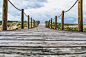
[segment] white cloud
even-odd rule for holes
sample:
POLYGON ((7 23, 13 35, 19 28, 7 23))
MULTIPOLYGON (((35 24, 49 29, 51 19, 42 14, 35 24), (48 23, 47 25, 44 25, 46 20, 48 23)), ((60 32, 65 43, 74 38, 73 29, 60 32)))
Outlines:
MULTIPOLYGON (((37 0, 10 0, 14 5, 20 9, 23 9, 24 8, 26 14, 31 15, 29 16, 36 20, 41 20, 39 21, 44 22, 50 20, 48 19, 55 18, 55 16, 59 16, 61 14, 62 10, 67 10, 74 4, 76 0, 47 0, 47 3, 46 0, 39 0, 41 1, 37 0), (41 2, 44 1, 46 2, 41 2)), ((71 20, 69 23, 79 23, 77 22, 78 18, 78 2, 69 12, 65 13, 65 20, 67 20, 72 19, 71 20)), ((13 7, 13 6, 9 4, 9 8, 8 12, 9 14, 9 18, 7 19, 14 20, 21 20, 21 12, 20 12, 13 7)), ((83 13, 84 15, 83 16, 85 21, 86 13, 86 3, 85 5, 86 1, 86 0, 83 0, 83 13)), ((58 22, 61 22, 61 18, 62 17, 58 18, 58 22)), ((1 4, 2 2, 2 0, 0 2, 1 4)), ((69 22, 67 21, 65 22, 67 23, 69 22)), ((27 19, 27 17, 24 18, 27 19)), ((0 8, 1 9, 1 5, 0 8)), ((1 14, 1 11, 0 12, 1 14)))

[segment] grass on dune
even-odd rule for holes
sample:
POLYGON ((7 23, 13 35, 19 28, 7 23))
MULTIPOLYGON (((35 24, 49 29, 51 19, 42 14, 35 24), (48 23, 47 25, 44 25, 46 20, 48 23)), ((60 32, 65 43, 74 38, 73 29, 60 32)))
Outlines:
MULTIPOLYGON (((64 30, 71 31, 78 31, 78 24, 64 24, 64 30)), ((57 30, 61 30, 61 23, 57 23, 57 30)), ((86 28, 85 27, 86 25, 83 25, 83 32, 86 32, 86 28)), ((55 26, 55 22, 52 22, 52 27, 54 30, 55 26)), ((50 24, 50 26, 51 26, 51 25, 50 24)))

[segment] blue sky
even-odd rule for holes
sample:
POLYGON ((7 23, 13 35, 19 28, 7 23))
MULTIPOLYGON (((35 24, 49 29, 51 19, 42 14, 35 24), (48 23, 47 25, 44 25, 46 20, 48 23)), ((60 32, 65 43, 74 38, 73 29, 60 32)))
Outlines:
MULTIPOLYGON (((61 14, 62 10, 66 11, 67 10, 74 4, 76 0, 10 0, 14 5, 20 9, 24 9, 24 11, 27 15, 31 15, 29 16, 33 18, 33 19, 41 21, 41 23, 45 23, 43 22, 47 21, 52 18, 53 18, 54 20, 55 16, 59 16, 61 14)), ((65 23, 72 24, 78 24, 78 2, 69 12, 65 13, 64 20, 65 23)), ((9 3, 8 4, 8 20, 15 21, 20 21, 21 19, 21 12, 17 10, 9 3)), ((86 24, 86 0, 83 0, 83 23, 86 24)), ((3 0, 0 0, 0 20, 2 20, 2 8, 3 0)), ((59 17, 58 19, 57 17, 57 22, 60 23, 61 23, 61 17, 59 17)), ((24 20, 27 21, 27 17, 25 15, 24 20)))

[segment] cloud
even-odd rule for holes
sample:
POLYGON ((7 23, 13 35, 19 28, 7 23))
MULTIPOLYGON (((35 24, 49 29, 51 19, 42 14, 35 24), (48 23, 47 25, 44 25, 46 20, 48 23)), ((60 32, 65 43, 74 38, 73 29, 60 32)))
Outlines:
MULTIPOLYGON (((52 18, 53 18, 54 20, 55 16, 59 16, 62 12, 64 10, 65 11, 69 9, 75 2, 77 0, 10 0, 14 5, 20 9, 24 9, 24 11, 27 15, 31 15, 29 16, 36 20, 40 20, 42 24, 43 23, 46 21, 47 21, 52 18)), ((76 24, 78 24, 78 2, 69 12, 65 13, 65 16, 64 17, 65 23, 76 24)), ((20 21, 21 21, 21 11, 19 11, 13 7, 9 2, 8 5, 9 3, 8 8, 9 6, 8 11, 8 15, 9 13, 8 18, 10 20, 16 20, 17 22, 17 20, 20 21)), ((86 16, 86 0, 83 0, 83 18, 84 22, 83 20, 84 24, 86 24, 86 20, 85 22, 86 16)), ((58 19, 57 17, 57 22, 61 23, 61 17, 59 17, 58 19)), ((0 5, 1 3, 0 9, 2 9, 2 0, 0 0, 0 5)), ((26 15, 25 17, 24 17, 26 21, 27 19, 26 15)), ((2 10, 0 10, 0 14, 1 12, 2 14, 2 10)), ((0 15, 1 18, 1 14, 0 15)))

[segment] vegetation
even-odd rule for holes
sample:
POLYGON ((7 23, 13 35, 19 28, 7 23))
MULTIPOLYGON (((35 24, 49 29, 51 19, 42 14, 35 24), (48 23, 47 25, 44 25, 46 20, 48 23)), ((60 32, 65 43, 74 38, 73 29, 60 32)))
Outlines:
MULTIPOLYGON (((7 30, 20 29, 21 29, 21 22, 17 21, 7 21, 7 30)), ((24 28, 27 28, 28 22, 24 21, 24 28)), ((0 31, 1 29, 2 21, 0 21, 0 31)))
MULTIPOLYGON (((64 30, 71 31, 78 31, 78 24, 64 24, 64 30)), ((61 23, 57 23, 57 30, 61 30, 61 23)), ((55 22, 52 23, 52 28, 54 29, 55 26, 55 22)), ((86 28, 85 27, 86 25, 82 26, 84 27, 83 30, 83 32, 86 32, 86 28)), ((50 26, 51 26, 51 25, 50 24, 50 26)))

